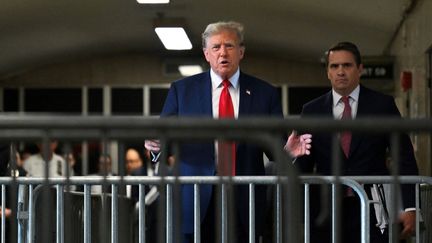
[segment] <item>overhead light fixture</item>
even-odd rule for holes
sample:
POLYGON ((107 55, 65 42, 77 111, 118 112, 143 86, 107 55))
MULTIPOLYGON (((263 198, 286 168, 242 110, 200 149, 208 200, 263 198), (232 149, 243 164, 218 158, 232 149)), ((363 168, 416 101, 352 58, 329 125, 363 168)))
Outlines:
POLYGON ((201 65, 180 65, 179 64, 178 69, 181 75, 185 77, 190 76, 203 72, 203 69, 201 65))
POLYGON ((154 21, 154 29, 156 33, 166 49, 171 50, 188 50, 192 49, 192 44, 186 33, 186 22, 184 18, 168 18, 164 17, 162 13, 159 13, 157 18, 154 21))
POLYGON ((169 2, 169 0, 137 0, 138 3, 143 4, 168 4, 169 2))
POLYGON ((155 31, 166 49, 171 50, 188 50, 192 49, 192 45, 183 27, 157 27, 156 26, 155 31))

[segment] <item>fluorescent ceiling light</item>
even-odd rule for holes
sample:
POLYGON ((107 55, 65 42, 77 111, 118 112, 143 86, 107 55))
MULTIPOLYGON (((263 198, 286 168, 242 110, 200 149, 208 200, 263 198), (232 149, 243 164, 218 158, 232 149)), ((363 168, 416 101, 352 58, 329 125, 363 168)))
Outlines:
POLYGON ((138 3, 143 4, 168 4, 169 2, 169 0, 137 0, 138 3))
POLYGON ((188 50, 192 49, 192 45, 185 31, 182 27, 156 27, 155 30, 159 38, 162 42, 166 49, 171 50, 188 50))
POLYGON ((180 74, 185 77, 187 76, 191 76, 195 74, 197 74, 203 72, 203 68, 199 65, 179 65, 178 69, 179 69, 180 74))

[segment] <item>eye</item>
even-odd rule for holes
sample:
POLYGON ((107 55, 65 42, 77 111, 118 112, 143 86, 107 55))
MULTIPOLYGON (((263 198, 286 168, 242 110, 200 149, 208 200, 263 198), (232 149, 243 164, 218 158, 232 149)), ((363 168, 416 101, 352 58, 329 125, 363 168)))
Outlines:
POLYGON ((212 45, 212 50, 215 51, 219 50, 220 49, 220 45, 214 45, 213 47, 212 45))

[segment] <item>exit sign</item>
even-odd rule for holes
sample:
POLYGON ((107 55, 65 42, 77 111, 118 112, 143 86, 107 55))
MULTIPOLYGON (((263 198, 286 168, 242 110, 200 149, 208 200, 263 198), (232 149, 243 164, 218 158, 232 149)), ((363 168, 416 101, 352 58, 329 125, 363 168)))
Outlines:
POLYGON ((363 64, 363 69, 362 76, 361 74, 362 79, 393 79, 393 64, 363 64))

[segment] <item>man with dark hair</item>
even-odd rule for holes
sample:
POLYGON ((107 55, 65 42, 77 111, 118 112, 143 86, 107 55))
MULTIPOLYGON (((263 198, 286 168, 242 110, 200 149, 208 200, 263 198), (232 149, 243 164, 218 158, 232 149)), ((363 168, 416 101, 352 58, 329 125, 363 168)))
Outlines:
MULTIPOLYGON (((341 42, 330 48, 326 53, 327 69, 327 74, 332 86, 332 90, 322 96, 311 101, 303 106, 301 117, 316 117, 340 119, 346 119, 380 117, 387 117, 400 118, 401 116, 395 104, 393 97, 376 92, 360 85, 360 78, 363 68, 360 53, 356 45, 349 42, 341 42)), ((354 176, 359 175, 389 175, 387 160, 388 149, 392 149, 389 134, 372 134, 341 132, 339 136, 340 141, 341 171, 342 175, 354 176)), ((304 173, 310 173, 314 171, 321 175, 332 175, 334 170, 332 160, 332 134, 315 133, 312 140, 310 155, 298 157, 294 164, 304 173)), ((348 188, 343 187, 342 210, 342 242, 360 242, 360 205, 358 197, 348 188)), ((415 232, 415 200, 414 187, 407 185, 402 185, 402 200, 405 211, 401 213, 399 219, 402 226, 400 237, 406 238, 415 232)), ((399 174, 404 175, 417 175, 418 171, 411 142, 407 134, 401 134, 399 152, 399 174)), ((311 207, 312 215, 311 236, 312 242, 331 242, 331 227, 329 218, 325 223, 318 225, 314 219, 319 212, 321 199, 314 192, 311 207)), ((384 232, 376 226, 376 217, 371 215, 371 223, 370 238, 371 242, 388 242, 388 233, 386 228, 384 232)), ((365 189, 369 194, 371 185, 365 185, 365 189)))

